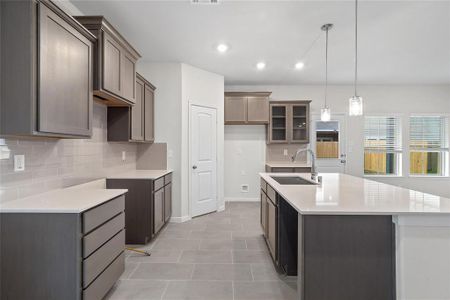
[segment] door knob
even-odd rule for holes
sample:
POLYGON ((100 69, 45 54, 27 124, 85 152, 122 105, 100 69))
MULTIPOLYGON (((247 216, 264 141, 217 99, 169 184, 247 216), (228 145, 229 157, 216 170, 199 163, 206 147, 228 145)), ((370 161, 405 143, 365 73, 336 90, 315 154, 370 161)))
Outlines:
POLYGON ((196 167, 198 166, 194 165, 192 167, 194 170, 198 168, 196 167))

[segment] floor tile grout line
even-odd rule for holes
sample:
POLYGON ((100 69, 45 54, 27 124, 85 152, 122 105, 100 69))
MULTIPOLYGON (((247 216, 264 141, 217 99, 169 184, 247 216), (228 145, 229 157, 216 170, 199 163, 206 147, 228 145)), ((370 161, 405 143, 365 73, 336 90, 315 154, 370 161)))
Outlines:
POLYGON ((161 293, 161 297, 160 299, 162 300, 164 297, 168 289, 168 287, 170 282, 168 279, 166 282, 166 285, 164 289, 162 295, 161 293))
POLYGON ((137 264, 135 268, 134 268, 132 272, 130 272, 130 273, 127 277, 127 279, 131 279, 131 277, 136 271, 140 266, 141 264, 141 262, 137 262, 137 264))

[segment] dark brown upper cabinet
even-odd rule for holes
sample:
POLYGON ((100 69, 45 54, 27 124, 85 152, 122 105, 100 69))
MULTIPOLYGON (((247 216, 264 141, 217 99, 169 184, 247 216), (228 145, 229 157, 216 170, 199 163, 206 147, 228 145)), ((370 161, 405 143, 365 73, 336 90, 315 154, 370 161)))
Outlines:
POLYGON ((280 143, 284 144, 309 143, 310 111, 310 101, 274 101, 270 103, 270 121, 268 131, 268 144, 280 143))
POLYGON ((136 97, 135 104, 130 107, 124 107, 112 106, 108 107, 107 122, 107 135, 108 141, 117 142, 145 142, 150 143, 154 141, 154 95, 155 87, 148 81, 139 74, 136 74, 136 97))
POLYGON ((102 99, 108 106, 127 106, 134 105, 136 101, 136 63, 140 56, 139 54, 113 26, 102 16, 77 16, 76 19, 97 37, 94 60, 94 95, 98 98, 102 99))
POLYGON ((92 82, 93 50, 94 36, 76 21, 51 2, 46 0, 26 0, 22 1, 0 1, 1 43, 1 92, 0 109, 1 113, 0 134, 4 136, 41 136, 61 138, 83 138, 91 136, 92 128, 93 90, 92 82))
POLYGON ((224 117, 225 125, 244 125, 265 124, 269 124, 269 100, 270 92, 225 92, 225 115, 224 117))

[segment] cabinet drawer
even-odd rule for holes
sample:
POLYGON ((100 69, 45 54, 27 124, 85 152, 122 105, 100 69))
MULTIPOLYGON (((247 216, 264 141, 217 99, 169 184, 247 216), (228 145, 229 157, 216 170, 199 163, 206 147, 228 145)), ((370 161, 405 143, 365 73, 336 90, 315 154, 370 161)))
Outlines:
POLYGON ((294 170, 295 173, 311 173, 311 168, 309 167, 295 167, 294 170))
POLYGON ((84 213, 83 214, 83 233, 87 233, 107 221, 121 212, 125 209, 125 199, 124 195, 122 195, 97 207, 90 210, 84 213))
POLYGON ((83 300, 95 300, 102 299, 108 291, 114 284, 119 278, 124 271, 124 266, 125 254, 123 253, 117 257, 93 283, 87 288, 83 292, 83 300))
POLYGON ((269 185, 267 183, 267 195, 270 200, 275 204, 277 203, 276 197, 276 193, 274 189, 269 185))
POLYGON ((88 256, 102 245, 125 227, 125 217, 124 213, 120 213, 120 214, 103 225, 97 229, 93 231, 83 238, 83 258, 88 256))
POLYGON ((93 279, 97 277, 111 262, 116 257, 122 252, 124 251, 125 245, 125 231, 123 230, 115 236, 90 256, 83 261, 83 287, 87 286, 91 283, 93 279))
POLYGON ((274 173, 290 173, 294 172, 294 168, 286 167, 273 167, 275 168, 271 168, 271 172, 274 173))
POLYGON ((260 185, 262 190, 266 193, 267 193, 267 185, 264 179, 261 178, 260 181, 260 185))
POLYGON ((164 184, 167 185, 167 184, 172 182, 172 173, 165 175, 164 180, 165 181, 164 184))
POLYGON ((160 177, 160 178, 154 180, 154 191, 156 191, 160 189, 164 186, 164 177, 160 177))

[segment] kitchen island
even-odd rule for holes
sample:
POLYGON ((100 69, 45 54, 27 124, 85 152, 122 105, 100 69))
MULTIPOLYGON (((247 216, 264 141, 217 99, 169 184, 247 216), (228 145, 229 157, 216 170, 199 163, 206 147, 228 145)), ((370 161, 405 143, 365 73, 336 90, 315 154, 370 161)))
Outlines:
POLYGON ((299 282, 299 299, 305 300, 328 299, 338 300, 365 299, 450 299, 450 199, 432 195, 343 174, 322 174, 322 185, 310 181, 310 174, 288 173, 261 173, 261 221, 268 246, 275 263, 281 272, 292 275, 295 267, 299 282), (288 177, 296 177, 301 179, 291 181, 288 177))

